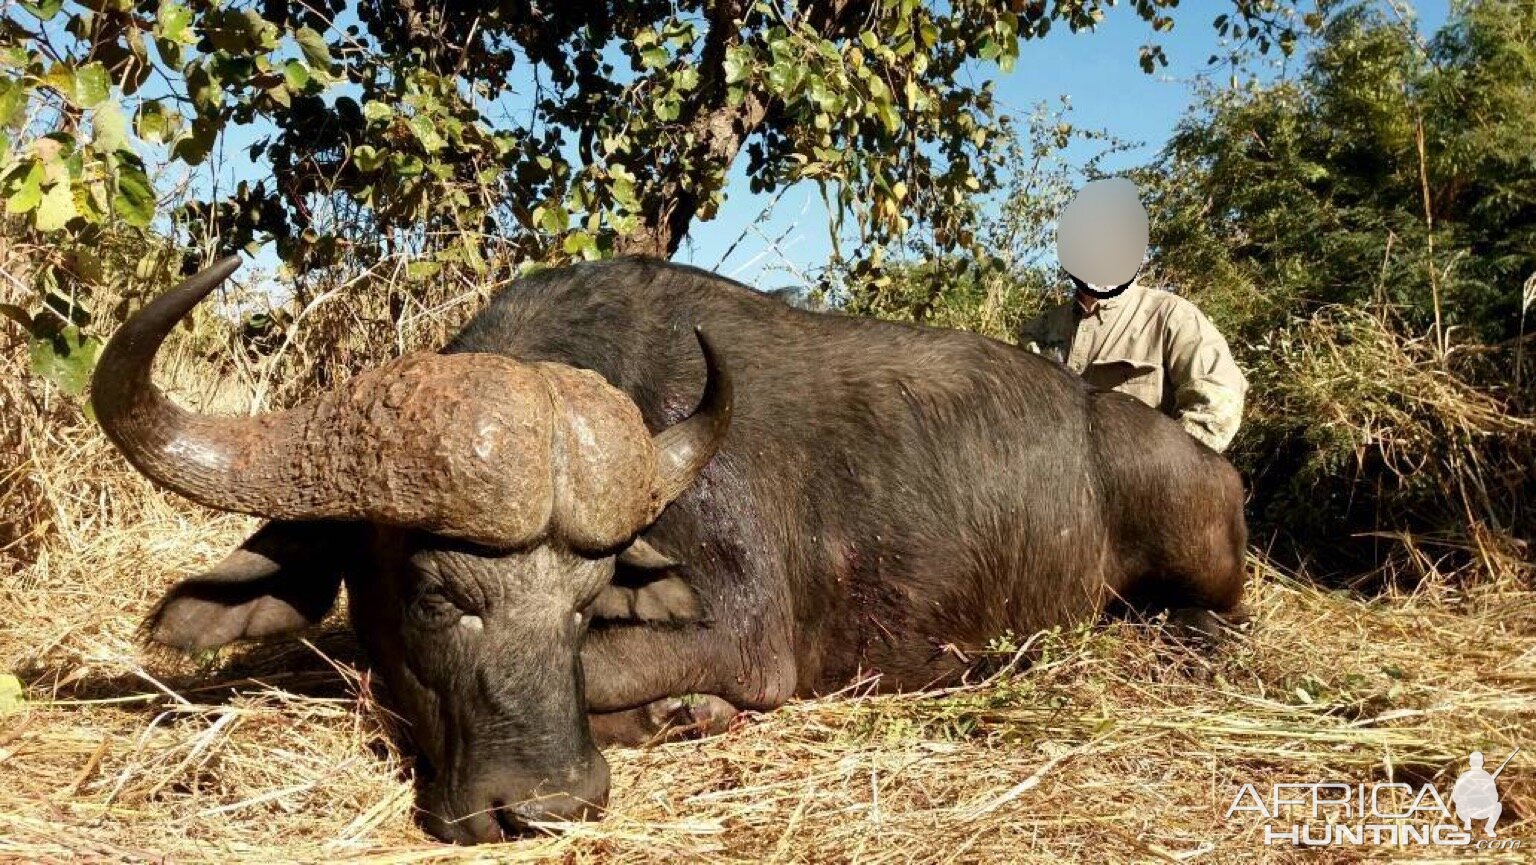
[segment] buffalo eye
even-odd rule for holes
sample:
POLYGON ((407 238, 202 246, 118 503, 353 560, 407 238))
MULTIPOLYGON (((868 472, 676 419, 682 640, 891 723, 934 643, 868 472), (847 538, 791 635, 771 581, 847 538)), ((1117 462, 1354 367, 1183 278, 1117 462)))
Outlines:
POLYGON ((411 605, 411 614, 422 627, 435 628, 447 627, 465 616, 465 611, 450 599, 440 586, 430 585, 422 585, 411 605))

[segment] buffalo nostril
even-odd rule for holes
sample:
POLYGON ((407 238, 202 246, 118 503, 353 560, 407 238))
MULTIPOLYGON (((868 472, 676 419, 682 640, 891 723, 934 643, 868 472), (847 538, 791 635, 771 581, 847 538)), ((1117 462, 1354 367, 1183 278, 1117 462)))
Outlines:
POLYGON ((457 818, 445 818, 434 812, 426 812, 423 827, 436 838, 453 843, 469 845, 499 842, 524 837, 542 831, 547 832, 554 829, 540 824, 582 821, 601 819, 608 792, 604 790, 589 801, 561 793, 508 803, 505 799, 496 799, 487 806, 457 818))
POLYGON ((509 808, 502 801, 498 800, 492 805, 492 812, 503 839, 514 838, 529 832, 532 827, 518 818, 513 809, 509 808))
POLYGON ((575 797, 568 794, 559 794, 522 802, 510 809, 515 821, 525 824, 544 822, 571 822, 601 819, 607 796, 605 791, 601 796, 592 797, 597 801, 575 797))
POLYGON ((518 830, 510 830, 501 823, 498 810, 487 809, 455 818, 446 817, 436 812, 426 812, 422 819, 423 828, 430 834, 442 841, 463 845, 473 845, 499 842, 522 833, 518 830))

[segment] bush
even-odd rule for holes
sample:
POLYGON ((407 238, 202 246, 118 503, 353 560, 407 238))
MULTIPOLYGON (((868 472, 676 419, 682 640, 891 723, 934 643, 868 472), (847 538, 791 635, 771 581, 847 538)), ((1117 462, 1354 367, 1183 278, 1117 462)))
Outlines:
POLYGON ((1446 575, 1471 567, 1482 574, 1531 576, 1528 497, 1536 490, 1530 468, 1536 455, 1536 421, 1529 398, 1500 385, 1510 373, 1510 351, 1469 341, 1456 344, 1444 355, 1427 334, 1415 335, 1389 311, 1332 304, 1306 316, 1294 317, 1261 341, 1242 347, 1252 386, 1248 423, 1231 456, 1251 477, 1253 517, 1276 542, 1271 548, 1292 563, 1311 565, 1326 574, 1347 575, 1355 585, 1446 575))
POLYGON ((1536 405, 1526 384, 1534 380, 1524 321, 1533 302, 1527 282, 1536 267, 1536 8, 1519 2, 1487 2, 1461 7, 1425 51, 1406 27, 1369 7, 1343 8, 1330 18, 1299 77, 1270 86, 1208 92, 1200 109, 1184 122, 1146 179, 1153 193, 1155 273, 1187 290, 1226 333, 1252 382, 1247 424, 1232 456, 1249 475, 1256 521, 1294 565, 1355 579, 1532 572, 1531 498, 1536 495, 1536 405))

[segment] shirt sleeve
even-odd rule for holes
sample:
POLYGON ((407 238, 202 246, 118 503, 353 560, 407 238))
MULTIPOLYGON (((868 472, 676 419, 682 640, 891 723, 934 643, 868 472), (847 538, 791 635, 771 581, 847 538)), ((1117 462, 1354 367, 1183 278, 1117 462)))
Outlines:
POLYGON ((1189 433, 1218 452, 1223 451, 1238 432, 1248 383, 1232 356, 1227 342, 1206 317, 1195 306, 1182 304, 1168 318, 1168 337, 1165 343, 1165 368, 1175 392, 1175 416, 1189 433))

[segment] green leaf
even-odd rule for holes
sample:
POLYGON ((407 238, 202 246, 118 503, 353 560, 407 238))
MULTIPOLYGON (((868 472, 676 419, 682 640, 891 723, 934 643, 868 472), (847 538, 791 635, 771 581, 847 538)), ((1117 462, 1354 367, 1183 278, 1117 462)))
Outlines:
POLYGON ((129 225, 140 228, 146 228, 153 219, 156 207, 156 199, 152 185, 142 166, 124 159, 117 169, 117 187, 112 206, 119 218, 129 225))
POLYGON ((27 100, 27 90, 21 81, 8 77, 0 77, 0 127, 8 126, 26 106, 27 100))
POLYGON ((10 673, 0 673, 0 714, 12 713, 20 709, 24 704, 24 689, 18 677, 10 673))
POLYGON ((541 207, 542 213, 539 226, 546 232, 552 234, 558 234, 565 231, 569 226, 569 216, 564 208, 558 204, 553 204, 541 207))
POLYGON ((646 49, 641 52, 642 65, 647 68, 659 68, 664 66, 670 61, 670 56, 666 50, 659 46, 655 46, 646 49))
POLYGON ((289 90, 297 92, 304 90, 311 80, 309 70, 303 64, 296 60, 290 60, 283 67, 285 82, 289 90))
POLYGON ((417 115, 410 120, 409 125, 414 135, 429 153, 435 153, 443 148, 445 143, 437 131, 434 122, 430 117, 423 115, 417 115))
POLYGON ((596 241, 590 234, 584 231, 577 230, 572 232, 565 237, 562 244, 563 250, 570 255, 579 255, 586 260, 594 260, 597 256, 598 250, 596 241))
POLYGON ((277 104, 286 108, 291 106, 291 96, 285 84, 281 83, 265 89, 265 93, 277 104))
POLYGON ((295 33, 295 38, 306 61, 312 68, 329 69, 332 61, 328 45, 322 34, 307 26, 298 29, 295 33))
POLYGON ((218 82, 214 78, 207 64, 193 62, 185 72, 187 90, 198 112, 204 114, 210 113, 218 107, 222 100, 222 92, 218 82))
POLYGON ((181 114, 168 109, 158 100, 147 100, 139 106, 135 119, 135 128, 138 135, 143 140, 154 143, 162 143, 171 139, 182 123, 181 114))
POLYGON ((28 346, 33 373, 52 383, 67 393, 78 396, 85 391, 101 349, 100 341, 83 333, 76 327, 68 326, 54 334, 34 337, 28 346))
POLYGON ((363 108, 363 114, 366 120, 370 122, 379 122, 387 119, 391 117, 393 113, 392 108, 387 104, 381 101, 370 101, 363 108))
POLYGON ((218 128, 215 123, 200 117, 193 122, 191 130, 178 137, 172 146, 172 156, 190 165, 197 165, 202 163, 210 153, 216 138, 218 128))
POLYGON ((12 214, 24 214, 36 208, 42 200, 42 183, 45 176, 45 169, 40 161, 30 160, 30 167, 23 173, 13 174, 13 187, 8 194, 6 205, 6 212, 12 214))
POLYGON ((162 0, 158 8, 156 24, 154 31, 156 37, 181 45, 191 45, 197 43, 197 36, 190 26, 193 20, 193 13, 188 7, 174 0, 162 0))
POLYGON ((163 64, 168 67, 178 69, 183 66, 183 59, 181 46, 171 40, 156 38, 154 42, 163 64))
POLYGON ((86 65, 75 72, 72 102, 81 108, 93 108, 107 99, 110 94, 110 80, 106 67, 98 61, 86 65))
POLYGON ((42 84, 55 90, 68 99, 72 99, 75 87, 74 80, 74 70, 68 64, 60 63, 51 66, 42 77, 42 84))
POLYGON ((655 109, 658 119, 664 122, 671 122, 677 120, 681 113, 681 100, 674 94, 669 93, 656 104, 655 109))
POLYGON ((787 95, 801 79, 803 72, 803 67, 795 61, 786 60, 775 63, 769 70, 768 83, 779 93, 787 95))
POLYGON ((124 147, 127 142, 127 121, 120 105, 115 101, 106 101, 97 107, 93 121, 93 144, 99 152, 110 153, 124 147))
POLYGON ((279 39, 279 32, 277 27, 264 19, 253 9, 216 8, 205 13, 203 33, 216 50, 231 55, 253 55, 276 49, 279 39))
POLYGON ((396 152, 392 152, 388 155, 387 160, 390 170, 400 177, 407 178, 420 176, 425 172, 426 166, 420 158, 414 154, 396 152))
POLYGON ((730 53, 726 58, 723 64, 726 84, 735 84, 741 82, 747 77, 748 63, 745 59, 739 59, 735 53, 730 53))
POLYGON ((931 48, 938 44, 939 34, 937 26, 930 20, 924 20, 920 26, 919 32, 921 40, 926 47, 931 48))
POLYGON ((639 203, 635 193, 634 177, 623 165, 615 165, 609 170, 612 178, 611 191, 616 202, 627 210, 634 211, 639 210, 639 203))
POLYGON ((368 145, 359 145, 352 150, 352 157, 361 171, 370 172, 378 170, 385 163, 385 157, 375 147, 368 145))
POLYGON ((20 3, 21 7, 35 16, 41 21, 45 22, 49 21, 59 12, 63 5, 63 0, 41 0, 35 3, 25 2, 20 3))
POLYGON ((407 264, 406 273, 408 279, 418 281, 426 279, 437 274, 441 269, 441 262, 428 259, 424 260, 413 261, 407 264))
POLYGON ((73 185, 68 179, 59 179, 44 194, 36 209, 35 220, 36 228, 41 231, 55 231, 63 228, 76 214, 73 185))

